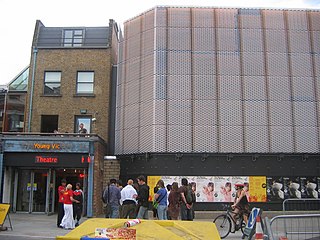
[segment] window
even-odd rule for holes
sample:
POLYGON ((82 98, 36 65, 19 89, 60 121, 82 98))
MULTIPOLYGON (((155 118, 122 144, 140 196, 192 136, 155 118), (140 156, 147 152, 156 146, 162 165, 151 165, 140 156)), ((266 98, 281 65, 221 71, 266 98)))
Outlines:
POLYGON ((58 130, 58 115, 41 115, 41 132, 44 133, 52 133, 56 130, 58 130))
POLYGON ((83 40, 83 30, 65 30, 64 33, 64 42, 63 42, 65 47, 78 47, 82 46, 83 40))
POLYGON ((89 134, 91 133, 91 116, 76 116, 75 121, 75 133, 81 133, 79 132, 80 130, 80 124, 83 124, 83 128, 86 129, 86 133, 89 134))
POLYGON ((44 87, 44 94, 47 95, 60 95, 61 79, 61 72, 45 72, 44 87))
POLYGON ((94 72, 78 72, 77 77, 77 94, 93 94, 94 76, 94 72))

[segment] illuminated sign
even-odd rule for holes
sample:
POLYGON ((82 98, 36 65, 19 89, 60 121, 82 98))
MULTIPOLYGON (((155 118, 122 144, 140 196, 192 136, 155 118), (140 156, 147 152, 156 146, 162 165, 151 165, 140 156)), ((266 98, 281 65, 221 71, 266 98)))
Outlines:
POLYGON ((35 163, 50 163, 57 164, 58 162, 58 157, 54 157, 40 156, 36 156, 35 159, 35 163))
POLYGON ((54 144, 46 144, 34 143, 34 149, 42 149, 51 150, 49 149, 59 150, 60 148, 60 144, 52 143, 54 144))

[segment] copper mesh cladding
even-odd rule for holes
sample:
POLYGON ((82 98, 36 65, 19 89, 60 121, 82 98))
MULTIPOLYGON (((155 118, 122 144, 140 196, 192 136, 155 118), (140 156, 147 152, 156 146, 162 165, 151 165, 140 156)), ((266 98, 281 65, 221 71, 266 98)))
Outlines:
POLYGON ((124 26, 124 36, 120 43, 119 66, 117 91, 116 154, 125 154, 151 152, 232 152, 236 153, 249 152, 272 153, 282 152, 291 153, 308 152, 312 153, 319 152, 320 40, 320 11, 305 10, 234 9, 174 7, 156 7, 126 22, 124 26))

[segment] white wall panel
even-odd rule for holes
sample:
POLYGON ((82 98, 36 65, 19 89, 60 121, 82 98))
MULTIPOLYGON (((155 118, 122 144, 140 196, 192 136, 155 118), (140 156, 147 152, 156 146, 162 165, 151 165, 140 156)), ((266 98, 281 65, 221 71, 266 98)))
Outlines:
POLYGON ((246 152, 260 152, 264 153, 269 152, 268 139, 268 130, 267 126, 247 126, 245 129, 245 146, 246 152))
POLYGON ((317 133, 319 132, 319 129, 315 127, 296 127, 295 132, 296 130, 296 144, 297 152, 306 153, 315 153, 319 152, 319 145, 317 133))
POLYGON ((271 131, 271 152, 292 152, 294 151, 292 126, 272 126, 270 127, 271 131))
POLYGON ((243 152, 243 130, 241 126, 221 126, 220 137, 220 152, 230 153, 236 153, 243 152))
POLYGON ((195 125, 193 129, 194 133, 194 151, 197 152, 216 152, 218 151, 217 146, 217 127, 212 125, 202 126, 195 125))

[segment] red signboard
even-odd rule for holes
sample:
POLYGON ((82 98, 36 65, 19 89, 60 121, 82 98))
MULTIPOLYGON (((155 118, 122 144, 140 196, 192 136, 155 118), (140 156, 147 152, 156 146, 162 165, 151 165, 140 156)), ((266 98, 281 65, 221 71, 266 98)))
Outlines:
POLYGON ((47 163, 57 164, 58 162, 58 157, 41 156, 40 156, 36 156, 35 159, 35 163, 40 163, 38 164, 47 163))

